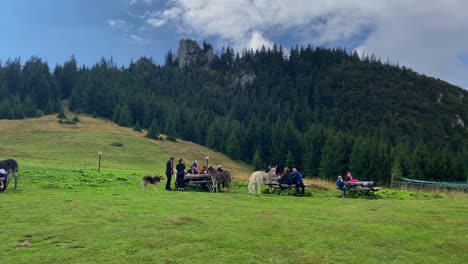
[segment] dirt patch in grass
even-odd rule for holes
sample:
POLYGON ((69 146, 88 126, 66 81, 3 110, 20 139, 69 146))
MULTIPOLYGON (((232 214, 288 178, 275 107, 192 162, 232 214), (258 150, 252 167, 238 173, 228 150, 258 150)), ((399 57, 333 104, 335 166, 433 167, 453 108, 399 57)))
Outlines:
POLYGON ((17 248, 26 248, 31 246, 32 244, 32 237, 30 236, 26 236, 25 239, 19 240, 17 246, 17 248))

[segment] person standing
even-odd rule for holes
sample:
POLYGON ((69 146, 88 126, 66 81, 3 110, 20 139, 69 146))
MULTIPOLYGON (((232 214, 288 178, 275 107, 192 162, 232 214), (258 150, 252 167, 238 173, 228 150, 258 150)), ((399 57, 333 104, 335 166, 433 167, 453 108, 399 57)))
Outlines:
POLYGON ((170 186, 171 182, 172 175, 174 174, 174 167, 173 163, 174 161, 174 157, 170 157, 170 158, 166 164, 166 171, 167 181, 165 189, 167 190, 171 190, 170 186))
POLYGON ((296 192, 299 196, 299 187, 303 188, 302 189, 301 196, 304 196, 305 188, 303 181, 303 175, 295 168, 293 168, 292 172, 293 170, 292 176, 296 178, 296 192))
POLYGON ((182 191, 184 187, 184 182, 185 168, 186 168, 184 163, 182 158, 181 160, 180 158, 179 162, 176 167, 177 172, 176 176, 177 186, 177 191, 182 191))

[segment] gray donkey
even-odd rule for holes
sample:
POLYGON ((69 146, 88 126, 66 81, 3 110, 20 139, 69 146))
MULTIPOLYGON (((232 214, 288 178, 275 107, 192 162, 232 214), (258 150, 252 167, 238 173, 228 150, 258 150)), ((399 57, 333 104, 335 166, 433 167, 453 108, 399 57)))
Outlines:
POLYGON ((14 189, 18 188, 17 187, 17 180, 18 164, 16 160, 10 159, 6 159, 8 160, 1 160, 0 163, 0 169, 4 169, 6 171, 7 177, 6 184, 5 188, 6 188, 10 180, 11 175, 13 177, 15 181, 15 185, 14 189))
POLYGON ((211 176, 211 177, 213 185, 213 192, 218 192, 218 186, 220 183, 224 185, 227 185, 228 189, 228 193, 232 191, 231 179, 232 180, 231 174, 230 172, 226 170, 220 171, 216 170, 213 166, 209 166, 208 170, 207 168, 207 173, 212 175, 211 176))

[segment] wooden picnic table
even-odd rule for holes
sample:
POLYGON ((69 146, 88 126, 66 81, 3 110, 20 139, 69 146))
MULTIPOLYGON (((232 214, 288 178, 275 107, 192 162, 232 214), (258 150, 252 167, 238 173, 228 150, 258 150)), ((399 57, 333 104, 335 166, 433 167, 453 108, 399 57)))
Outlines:
POLYGON ((212 174, 188 174, 184 176, 184 183, 186 186, 193 187, 208 187, 209 191, 211 192, 213 188, 212 184, 211 175, 212 174))
POLYGON ((347 191, 364 192, 362 191, 368 192, 372 192, 377 191, 382 189, 382 187, 375 187, 373 181, 359 181, 357 182, 345 182, 348 188, 347 191))

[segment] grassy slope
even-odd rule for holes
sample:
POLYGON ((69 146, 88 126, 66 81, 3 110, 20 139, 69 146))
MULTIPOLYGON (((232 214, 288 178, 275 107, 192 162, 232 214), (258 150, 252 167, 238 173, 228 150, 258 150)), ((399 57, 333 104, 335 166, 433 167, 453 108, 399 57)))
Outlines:
POLYGON ((19 121, 0 121, 0 142, 1 158, 14 157, 19 160, 21 180, 18 191, 10 189, 0 195, 0 210, 3 220, 0 229, 0 263, 269 263, 461 263, 466 260, 468 243, 468 199, 464 196, 454 198, 413 198, 409 200, 382 199, 376 200, 353 199, 341 200, 336 192, 312 191, 313 198, 267 195, 258 197, 246 195, 245 187, 236 187, 235 193, 171 192, 148 190, 144 193, 138 183, 142 174, 162 173, 168 155, 201 160, 206 154, 214 157, 214 164, 220 163, 236 172, 240 180, 248 176, 250 167, 229 161, 222 156, 190 143, 150 142, 139 134, 100 120, 81 117, 83 122, 75 127, 57 125, 55 117, 19 121), (104 151, 103 175, 96 174, 97 151, 104 151), (125 144, 122 148, 109 146, 113 141, 125 144))
POLYGON ((57 169, 61 171, 68 169, 97 169, 97 152, 102 150, 103 154, 102 170, 106 170, 126 172, 135 172, 149 174, 165 174, 165 163, 170 156, 174 156, 177 160, 182 157, 189 165, 194 160, 198 160, 203 166, 206 162, 205 156, 210 156, 210 163, 217 165, 222 164, 224 168, 231 170, 235 179, 247 179, 251 171, 251 167, 241 162, 234 162, 222 154, 192 143, 179 140, 175 142, 165 141, 155 141, 144 138, 145 133, 135 132, 128 128, 122 128, 108 121, 81 116, 81 122, 76 125, 65 125, 57 123, 58 119, 53 116, 47 116, 39 119, 13 120, 0 120, 0 158, 9 158, 13 157, 18 159, 22 168, 31 169, 38 168, 52 170, 57 169), (115 147, 110 145, 115 142, 123 143, 125 147, 115 147))

